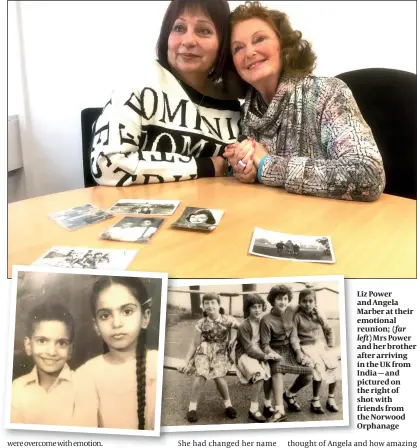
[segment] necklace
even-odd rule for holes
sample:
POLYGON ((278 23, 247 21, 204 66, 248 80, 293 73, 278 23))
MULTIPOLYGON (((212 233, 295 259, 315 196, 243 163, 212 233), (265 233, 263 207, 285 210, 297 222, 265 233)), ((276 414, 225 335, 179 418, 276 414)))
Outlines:
POLYGON ((196 104, 196 107, 200 115, 201 115, 201 113, 200 108, 202 103, 205 98, 205 95, 203 95, 201 100, 197 106, 196 104))
POLYGON ((192 101, 196 108, 199 114, 201 115, 200 106, 201 108, 202 103, 206 97, 207 96, 203 94, 199 92, 199 91, 185 83, 185 82, 178 78, 178 81, 184 90, 188 95, 192 99, 192 97, 196 94, 202 95, 201 99, 197 105, 197 101, 192 101), (192 95, 190 94, 193 92, 195 93, 192 95))

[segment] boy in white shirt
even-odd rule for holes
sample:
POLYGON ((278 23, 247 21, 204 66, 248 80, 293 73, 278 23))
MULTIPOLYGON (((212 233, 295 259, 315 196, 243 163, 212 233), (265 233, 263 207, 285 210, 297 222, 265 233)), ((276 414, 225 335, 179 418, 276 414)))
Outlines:
POLYGON ((76 391, 73 374, 67 363, 70 360, 73 348, 74 330, 74 320, 66 307, 56 303, 46 303, 35 306, 29 314, 26 336, 24 340, 24 347, 27 355, 31 357, 35 365, 31 372, 14 380, 12 386, 11 423, 38 424, 64 426, 73 424, 76 398, 76 391))

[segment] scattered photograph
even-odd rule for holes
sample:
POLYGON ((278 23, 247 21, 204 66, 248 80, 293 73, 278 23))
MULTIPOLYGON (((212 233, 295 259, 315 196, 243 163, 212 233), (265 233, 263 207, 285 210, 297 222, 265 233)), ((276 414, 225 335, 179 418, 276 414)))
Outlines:
POLYGON ((32 264, 32 265, 71 268, 98 269, 114 269, 125 270, 136 255, 138 251, 131 250, 95 249, 80 247, 53 246, 49 251, 32 264))
POLYGON ((133 199, 121 199, 110 208, 109 211, 110 213, 119 214, 141 214, 164 215, 168 216, 173 214, 177 208, 181 201, 155 200, 133 199))
POLYGON ((226 280, 170 280, 168 290, 161 425, 162 432, 252 429, 328 426, 349 426, 349 420, 346 333, 343 276, 323 276, 319 277, 300 277, 226 280))
POLYGON ((176 228, 189 229, 196 230, 211 231, 215 229, 224 213, 222 210, 212 209, 207 209, 196 207, 186 207, 183 213, 178 220, 171 225, 171 227, 176 228))
POLYGON ((8 362, 6 394, 6 427, 13 429, 131 435, 140 436, 160 436, 160 425, 167 284, 167 274, 160 273, 134 272, 126 273, 68 269, 52 270, 39 267, 14 266, 10 318, 10 348, 8 362))
POLYGON ((110 228, 99 237, 103 239, 111 240, 131 242, 146 243, 156 232, 165 219, 152 218, 124 217, 120 221, 110 228))
POLYGON ((335 258, 330 236, 315 236, 295 235, 266 230, 255 227, 249 250, 250 254, 271 258, 286 259, 308 262, 335 263, 335 258))
POLYGON ((90 204, 86 204, 84 205, 61 211, 51 213, 47 216, 61 226, 69 230, 73 230, 93 224, 104 220, 113 217, 113 215, 90 204))

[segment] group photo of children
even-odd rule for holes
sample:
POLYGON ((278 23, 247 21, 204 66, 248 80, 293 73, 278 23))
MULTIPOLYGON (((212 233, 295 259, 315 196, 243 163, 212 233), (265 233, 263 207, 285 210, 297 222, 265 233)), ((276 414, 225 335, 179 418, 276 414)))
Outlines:
POLYGON ((338 281, 267 283, 242 283, 237 280, 225 284, 199 285, 190 288, 170 287, 168 293, 167 322, 165 348, 162 424, 168 431, 197 430, 199 425, 262 424, 276 423, 280 426, 308 421, 321 426, 330 421, 347 419, 347 407, 343 409, 342 365, 345 349, 345 340, 343 316, 343 283, 338 281))
POLYGON ((84 431, 86 427, 98 429, 90 432, 133 434, 139 430, 144 435, 159 435, 160 419, 160 400, 158 394, 162 384, 162 365, 158 366, 158 352, 163 349, 163 334, 165 317, 167 278, 166 274, 103 274, 91 275, 72 270, 47 271, 40 269, 22 267, 15 279, 15 301, 12 305, 15 318, 13 327, 14 339, 13 357, 10 372, 10 423, 21 425, 49 425, 37 429, 47 430, 84 431))

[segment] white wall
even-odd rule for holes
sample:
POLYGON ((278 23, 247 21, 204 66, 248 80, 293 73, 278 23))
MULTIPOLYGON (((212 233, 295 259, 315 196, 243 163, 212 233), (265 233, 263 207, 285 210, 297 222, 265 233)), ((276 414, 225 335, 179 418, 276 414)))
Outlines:
MULTIPOLYGON (((83 187, 80 113, 83 108, 104 105, 117 81, 128 74, 137 73, 138 80, 143 63, 154 58, 156 41, 163 15, 169 2, 137 1, 132 2, 116 1, 91 2, 55 1, 21 1, 20 5, 23 46, 24 75, 23 80, 25 101, 24 116, 21 124, 26 180, 29 197, 83 187)), ((272 1, 266 3, 268 7, 282 9, 288 14, 294 27, 301 30, 305 38, 311 41, 318 56, 317 74, 331 76, 345 71, 368 67, 387 67, 416 72, 416 2, 315 2, 272 1)), ((242 2, 231 1, 232 10, 242 2)))

